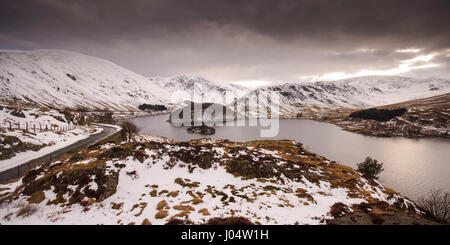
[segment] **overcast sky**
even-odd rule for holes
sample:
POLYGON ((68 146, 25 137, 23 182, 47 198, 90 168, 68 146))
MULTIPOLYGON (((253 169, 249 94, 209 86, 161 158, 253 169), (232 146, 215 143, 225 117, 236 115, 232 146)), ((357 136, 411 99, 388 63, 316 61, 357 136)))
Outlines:
POLYGON ((67 49, 107 59, 145 76, 199 75, 220 82, 252 81, 256 84, 266 81, 286 81, 293 82, 306 79, 332 79, 363 75, 397 75, 419 77, 433 77, 450 78, 450 1, 419 0, 372 1, 264 0, 228 1, 222 0, 134 0, 122 1, 106 0, 102 1, 86 0, 76 1, 54 0, 0 0, 0 49, 67 49))

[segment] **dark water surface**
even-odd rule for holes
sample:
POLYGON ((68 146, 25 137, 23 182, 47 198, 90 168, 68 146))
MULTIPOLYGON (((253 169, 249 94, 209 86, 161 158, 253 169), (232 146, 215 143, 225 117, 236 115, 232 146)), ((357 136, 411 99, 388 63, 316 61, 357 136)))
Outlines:
POLYGON ((187 133, 186 127, 175 127, 167 122, 168 114, 130 119, 140 128, 140 133, 168 137, 176 140, 183 141, 199 138, 227 139, 241 142, 262 139, 291 139, 302 143, 308 149, 331 160, 356 168, 356 163, 363 161, 368 156, 373 157, 384 163, 384 171, 379 178, 382 183, 413 199, 425 194, 434 188, 450 192, 450 139, 411 139, 398 137, 388 138, 365 136, 344 131, 335 125, 309 120, 280 120, 279 134, 272 138, 260 138, 260 127, 241 126, 227 127, 216 127, 216 135, 205 136, 187 133))

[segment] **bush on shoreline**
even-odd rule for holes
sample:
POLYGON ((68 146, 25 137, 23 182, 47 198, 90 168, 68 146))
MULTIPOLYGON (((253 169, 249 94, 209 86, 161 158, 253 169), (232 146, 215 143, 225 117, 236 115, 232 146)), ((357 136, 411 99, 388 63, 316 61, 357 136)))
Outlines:
POLYGON ((358 170, 359 172, 363 174, 364 177, 371 179, 378 179, 378 175, 385 169, 382 168, 383 164, 384 163, 379 163, 378 160, 368 157, 362 162, 357 164, 358 170))

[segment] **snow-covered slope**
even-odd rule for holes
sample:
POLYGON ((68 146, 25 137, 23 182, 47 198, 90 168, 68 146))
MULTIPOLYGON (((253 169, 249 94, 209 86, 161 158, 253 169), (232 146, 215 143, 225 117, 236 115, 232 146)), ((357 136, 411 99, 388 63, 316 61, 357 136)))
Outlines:
MULTIPOLYGON (((39 50, 35 51, 0 51, 0 99, 17 99, 47 107, 58 108, 68 107, 75 108, 123 110, 136 110, 140 104, 166 104, 173 103, 178 104, 187 100, 199 102, 199 98, 193 97, 195 89, 199 91, 203 102, 210 102, 226 104, 225 96, 230 94, 232 98, 248 97, 252 90, 236 85, 216 83, 197 76, 178 76, 167 78, 155 77, 147 78, 105 60, 73 52, 58 50, 39 50), (187 92, 181 97, 177 92, 187 92)), ((420 80, 402 77, 373 76, 334 81, 306 83, 290 83, 257 89, 255 92, 266 92, 271 95, 280 95, 280 112, 285 115, 294 115, 306 108, 337 108, 341 107, 360 108, 390 104, 442 94, 450 92, 450 81, 439 79, 420 80)))
POLYGON ((220 84, 198 76, 191 76, 182 75, 168 78, 152 77, 148 78, 150 82, 156 84, 165 90, 168 100, 172 103, 181 103, 187 99, 181 97, 178 92, 186 92, 189 101, 202 102, 210 102, 224 104, 226 103, 226 95, 230 96, 233 98, 239 98, 251 91, 247 88, 232 84, 220 84), (196 97, 197 94, 200 97, 196 97))
POLYGON ((103 59, 93 57, 73 52, 58 50, 14 51, 4 51, 0 52, 0 99, 17 99, 27 102, 35 103, 41 106, 60 108, 64 107, 98 109, 108 108, 114 110, 136 110, 138 105, 143 103, 154 104, 166 104, 165 93, 160 87, 153 84, 144 77, 103 59))
POLYGON ((303 109, 314 109, 319 107, 328 108, 337 108, 341 107, 352 108, 365 108, 390 104, 442 94, 450 92, 450 81, 441 79, 417 79, 394 76, 369 76, 335 81, 306 83, 290 83, 258 89, 256 92, 265 92, 271 95, 278 95, 280 99, 280 110, 283 115, 290 114, 299 112, 303 109))

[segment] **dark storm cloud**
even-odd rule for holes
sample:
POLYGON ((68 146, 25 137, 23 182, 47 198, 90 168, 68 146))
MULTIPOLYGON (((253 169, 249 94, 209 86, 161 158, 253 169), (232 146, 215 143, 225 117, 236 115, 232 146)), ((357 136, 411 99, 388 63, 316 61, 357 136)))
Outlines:
POLYGON ((16 0, 1 2, 0 15, 0 48, 10 49, 64 48, 100 56, 144 74, 169 75, 180 73, 197 73, 221 80, 252 79, 294 79, 300 76, 337 71, 353 72, 363 69, 377 69, 396 66, 401 60, 410 58, 417 54, 397 53, 395 49, 420 48, 422 53, 440 52, 449 48, 450 32, 448 25, 450 21, 450 1, 427 1, 402 0, 392 1, 348 1, 286 0, 282 1, 270 0, 237 1, 199 0, 118 1, 106 0, 102 1, 16 0))

